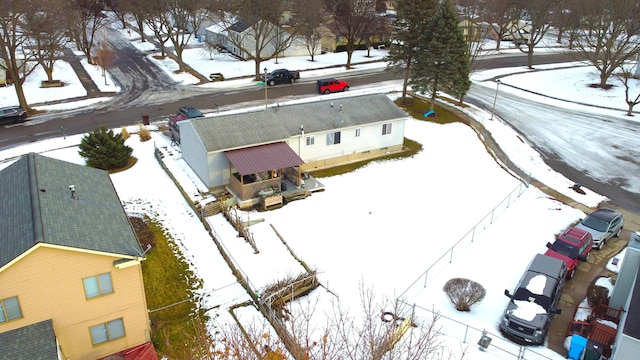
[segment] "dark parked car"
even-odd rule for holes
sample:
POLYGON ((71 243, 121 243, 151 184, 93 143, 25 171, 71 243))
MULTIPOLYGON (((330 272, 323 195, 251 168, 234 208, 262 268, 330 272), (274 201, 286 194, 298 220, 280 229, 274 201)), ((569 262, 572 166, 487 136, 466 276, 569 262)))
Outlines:
POLYGON ((602 249, 606 242, 613 237, 619 237, 624 225, 624 219, 620 212, 609 208, 601 208, 593 212, 583 219, 575 226, 578 228, 590 232, 593 238, 594 243, 593 248, 602 249))
POLYGON ((25 121, 27 117, 27 111, 21 107, 17 106, 13 106, 11 107, 4 107, 0 108, 0 124, 4 125, 5 124, 17 123, 25 121))
POLYGON ((186 106, 182 106, 184 107, 180 107, 178 111, 178 115, 182 115, 189 119, 192 118, 204 117, 203 113, 198 109, 194 107, 186 106))
POLYGON ((545 253, 546 256, 550 256, 564 261, 567 266, 568 270, 567 276, 569 279, 573 278, 576 269, 580 261, 586 262, 588 259, 593 246, 593 239, 590 233, 584 230, 574 227, 570 227, 557 237, 553 244, 547 243, 548 250, 545 253))
POLYGON ((561 260, 548 256, 538 254, 533 258, 512 295, 507 289, 504 294, 510 299, 500 324, 500 329, 505 335, 525 343, 536 344, 543 344, 553 317, 561 312, 557 305, 561 296, 565 281, 567 270, 566 264, 561 260))
MULTIPOLYGON (((266 82, 269 86, 273 86, 279 84, 287 84, 292 83, 296 80, 300 79, 300 72, 286 69, 277 69, 267 74, 266 78, 266 82)), ((264 74, 261 80, 265 81, 264 74)))

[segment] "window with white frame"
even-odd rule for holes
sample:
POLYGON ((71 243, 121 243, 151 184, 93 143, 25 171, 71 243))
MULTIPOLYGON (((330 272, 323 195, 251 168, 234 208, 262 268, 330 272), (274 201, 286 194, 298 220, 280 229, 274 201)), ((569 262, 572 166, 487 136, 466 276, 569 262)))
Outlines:
POLYGON ((17 296, 3 299, 0 300, 0 323, 6 322, 17 319, 22 318, 21 308, 20 307, 17 296))
POLYGON ((340 144, 341 133, 339 132, 333 132, 335 133, 331 133, 327 134, 327 145, 340 144))
POLYGON ((382 131, 382 135, 386 135, 391 133, 392 125, 392 123, 386 123, 388 124, 383 124, 382 131))
POLYGON ((90 327, 90 332, 93 345, 96 345, 122 338, 125 336, 124 326, 122 318, 114 320, 108 322, 90 327))
POLYGON ((306 137, 306 145, 309 146, 314 145, 315 143, 315 136, 313 135, 306 137))
POLYGON ((361 129, 360 128, 356 128, 355 131, 355 137, 360 137, 361 133, 361 129))
POLYGON ((113 288, 110 273, 106 273, 86 278, 83 279, 85 294, 88 299, 97 297, 113 293, 113 288))

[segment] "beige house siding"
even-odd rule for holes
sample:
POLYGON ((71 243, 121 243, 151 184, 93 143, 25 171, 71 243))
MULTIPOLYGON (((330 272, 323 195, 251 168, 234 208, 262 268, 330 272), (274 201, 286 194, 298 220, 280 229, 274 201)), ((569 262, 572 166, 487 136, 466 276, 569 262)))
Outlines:
POLYGON ((23 318, 0 324, 0 333, 48 319, 53 319, 53 327, 62 351, 66 357, 76 360, 102 357, 149 341, 149 324, 140 265, 117 269, 113 263, 120 258, 38 245, 38 247, 0 273, 0 299, 17 296, 23 318), (92 345, 89 327, 120 318, 124 319, 125 337, 94 346, 92 345), (113 287, 113 293, 89 299, 85 296, 83 278, 99 275, 104 273, 110 273, 113 287))

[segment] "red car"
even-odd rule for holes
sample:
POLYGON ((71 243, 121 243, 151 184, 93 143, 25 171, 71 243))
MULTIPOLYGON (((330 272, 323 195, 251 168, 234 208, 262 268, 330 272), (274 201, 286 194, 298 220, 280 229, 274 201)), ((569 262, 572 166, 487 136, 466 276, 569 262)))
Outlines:
POLYGON ((567 266, 567 276, 569 279, 573 277, 576 269, 580 261, 587 261, 593 246, 593 239, 591 234, 584 230, 574 227, 570 227, 560 235, 559 235, 554 243, 547 243, 547 247, 548 249, 544 255, 563 260, 567 266))

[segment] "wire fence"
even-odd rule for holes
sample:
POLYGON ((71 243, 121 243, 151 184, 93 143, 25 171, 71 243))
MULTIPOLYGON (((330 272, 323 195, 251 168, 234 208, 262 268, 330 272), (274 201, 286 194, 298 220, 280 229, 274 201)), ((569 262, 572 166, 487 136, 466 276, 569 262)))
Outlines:
POLYGON ((416 286, 422 284, 422 288, 426 288, 433 274, 437 274, 453 261, 457 249, 461 253, 464 247, 468 247, 472 243, 502 214, 521 196, 528 187, 530 183, 530 174, 527 178, 522 180, 515 189, 514 189, 487 214, 452 246, 443 254, 416 279, 398 298, 405 298, 409 291, 416 286))
POLYGON ((438 335, 445 336, 459 340, 470 347, 477 346, 482 350, 498 358, 514 358, 518 360, 549 360, 553 359, 538 352, 533 348, 517 344, 485 329, 479 329, 469 325, 447 317, 431 310, 414 304, 409 304, 399 299, 399 308, 407 309, 411 309, 413 321, 418 324, 431 322, 435 318, 437 323, 438 335))

